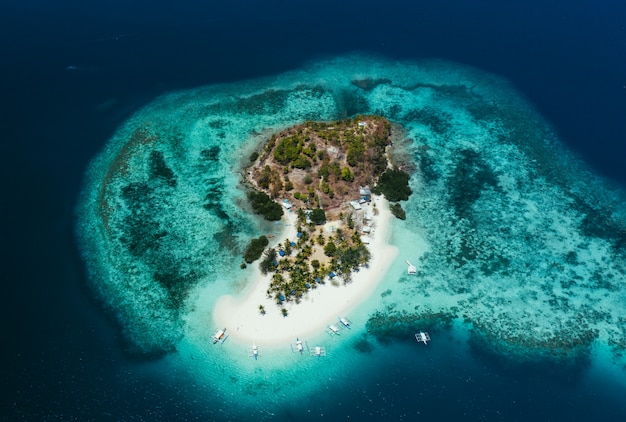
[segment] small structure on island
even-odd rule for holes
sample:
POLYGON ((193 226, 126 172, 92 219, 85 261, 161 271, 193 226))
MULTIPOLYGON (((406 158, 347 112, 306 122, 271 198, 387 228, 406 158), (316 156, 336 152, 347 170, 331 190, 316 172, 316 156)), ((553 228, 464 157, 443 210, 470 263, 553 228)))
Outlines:
POLYGON ((322 346, 316 346, 312 349, 310 349, 310 356, 319 357, 317 358, 326 356, 326 348, 322 346))
POLYGON ((296 340, 295 344, 290 344, 292 352, 293 353, 299 352, 301 355, 305 351, 309 350, 308 342, 304 341, 304 342, 298 338, 296 338, 296 340))
POLYGON ((250 357, 254 357, 255 361, 261 353, 261 352, 257 345, 254 342, 252 346, 248 346, 248 356, 250 357))
POLYGON ((350 201, 350 205, 356 210, 361 210, 362 208, 360 203, 358 202, 360 201, 350 201))
POLYGON ((372 227, 368 225, 366 225, 362 227, 361 231, 364 233, 371 233, 372 229, 372 227))
POLYGON ((415 275, 417 274, 417 270, 415 266, 413 265, 407 260, 406 262, 408 265, 408 271, 407 271, 409 275, 415 275))
POLYGON ((427 332, 420 331, 420 332, 415 334, 415 339, 416 337, 417 342, 426 344, 427 346, 428 341, 432 340, 427 332))
POLYGON ((213 344, 219 343, 223 343, 228 337, 226 333, 226 328, 222 328, 224 329, 217 329, 213 335, 212 334, 213 344))
POLYGON ((282 203, 282 206, 287 210, 291 210, 292 208, 292 204, 288 201, 290 200, 284 199, 282 203))

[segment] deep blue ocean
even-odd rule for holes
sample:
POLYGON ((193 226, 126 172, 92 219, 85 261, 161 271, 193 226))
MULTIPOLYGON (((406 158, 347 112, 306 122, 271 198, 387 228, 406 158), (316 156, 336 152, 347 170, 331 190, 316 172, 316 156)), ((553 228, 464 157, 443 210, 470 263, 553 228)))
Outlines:
MULTIPOLYGON (((0 400, 0 420, 208 420, 179 384, 149 375, 142 369, 147 362, 128 355, 115 322, 104 312, 87 287, 86 272, 76 244, 74 212, 86 168, 121 123, 139 108, 160 94, 170 91, 285 72, 313 59, 362 50, 400 59, 433 57, 468 64, 508 79, 554 127, 560 138, 595 171, 626 189, 626 3, 615 1, 507 1, 478 0, 305 2, 234 0, 228 2, 84 1, 4 0, 0 6, 0 178, 3 186, 0 204, 2 263, 2 392, 0 400)), ((625 391, 596 372, 589 376, 587 361, 567 366, 513 365, 476 347, 460 348, 452 337, 443 336, 421 361, 412 363, 414 350, 401 344, 390 346, 388 368, 356 377, 359 383, 336 400, 320 399, 319 413, 327 419, 400 420, 419 411, 424 420, 622 420, 626 419, 625 391), (416 410, 415 396, 430 405, 416 410)), ((275 419, 296 420, 298 413, 277 415, 275 419)))

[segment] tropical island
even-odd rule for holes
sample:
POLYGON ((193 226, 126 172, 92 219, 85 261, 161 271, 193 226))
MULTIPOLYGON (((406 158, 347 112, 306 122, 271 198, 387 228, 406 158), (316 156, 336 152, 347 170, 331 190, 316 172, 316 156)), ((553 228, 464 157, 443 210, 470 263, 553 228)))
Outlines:
POLYGON ((330 122, 306 122, 286 129, 271 136, 261 149, 253 153, 244 172, 248 189, 248 201, 252 211, 268 220, 283 224, 283 231, 275 237, 268 235, 252 239, 244 254, 242 269, 260 259, 246 278, 252 281, 239 296, 223 295, 216 303, 213 314, 214 324, 226 327, 235 339, 250 342, 263 337, 264 343, 279 344, 299 336, 314 335, 338 317, 347 315, 370 296, 398 255, 397 248, 389 244, 393 215, 402 219, 401 205, 389 203, 408 199, 411 191, 408 185, 409 175, 393 166, 389 157, 389 149, 392 145, 392 125, 383 117, 368 115, 330 122), (395 206, 401 213, 391 212, 395 206))
MULTIPOLYGON (((265 250, 270 241, 264 236, 252 240, 243 257, 248 264, 263 256, 259 265, 262 273, 272 275, 266 294, 281 306, 286 302, 300 303, 306 293, 329 280, 334 285, 352 282, 352 274, 367 266, 370 260, 370 251, 367 247, 372 229, 372 218, 379 213, 375 203, 370 207, 373 195, 382 193, 396 201, 407 199, 411 192, 408 186, 408 174, 391 166, 386 150, 391 146, 391 124, 385 118, 377 116, 358 116, 353 118, 332 122, 306 122, 271 136, 261 152, 254 152, 250 158, 252 163, 246 171, 246 180, 253 189, 247 195, 253 210, 268 220, 279 220, 283 215, 283 210, 295 217, 296 235, 265 250)), ((400 204, 394 204, 395 215, 401 218, 405 215, 400 204)), ((264 305, 259 305, 259 313, 265 313, 264 305)), ((282 306, 283 317, 289 312, 282 306)))

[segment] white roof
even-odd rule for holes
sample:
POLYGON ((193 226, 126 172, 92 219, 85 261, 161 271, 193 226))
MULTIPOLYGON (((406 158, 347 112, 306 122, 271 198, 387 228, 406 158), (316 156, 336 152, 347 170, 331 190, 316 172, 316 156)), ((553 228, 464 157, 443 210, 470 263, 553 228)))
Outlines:
POLYGON ((362 208, 358 201, 351 201, 350 204, 355 210, 359 210, 362 209, 362 208))

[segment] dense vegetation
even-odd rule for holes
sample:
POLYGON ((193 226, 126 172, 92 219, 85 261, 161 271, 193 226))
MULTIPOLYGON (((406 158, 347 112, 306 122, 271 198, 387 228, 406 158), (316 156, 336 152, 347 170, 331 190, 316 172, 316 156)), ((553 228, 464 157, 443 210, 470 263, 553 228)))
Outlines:
POLYGON ((293 168, 305 169, 311 167, 311 160, 307 157, 314 157, 316 149, 315 144, 311 143, 305 147, 305 143, 309 143, 310 139, 301 135, 294 135, 282 138, 274 150, 274 159, 279 163, 285 165, 289 165, 293 168))
POLYGON ((401 220, 406 220, 406 213, 405 211, 399 203, 392 203, 390 206, 390 210, 392 214, 401 220))
POLYGON ((244 259, 247 264, 251 263, 255 261, 261 257, 265 248, 270 243, 266 236, 260 236, 259 238, 255 238, 251 240, 244 254, 244 259))
POLYGON ((307 122, 271 136, 258 159, 254 161, 251 174, 258 188, 274 199, 282 198, 292 200, 296 206, 331 208, 337 207, 357 192, 358 187, 372 185, 388 166, 386 147, 390 144, 391 124, 385 119, 378 116, 357 116, 353 118, 331 122, 307 122))
POLYGON ((311 211, 309 215, 309 218, 312 223, 316 225, 324 224, 326 221, 326 215, 324 210, 320 208, 316 208, 311 211))
POLYGON ((409 196, 411 195, 412 191, 408 184, 409 180, 409 174, 396 168, 394 169, 389 169, 382 174, 379 179, 376 188, 376 193, 381 193, 391 202, 397 202, 403 200, 408 200, 409 196))
POLYGON ((298 214, 298 230, 299 236, 296 243, 288 239, 277 246, 284 256, 279 258, 274 249, 267 250, 265 258, 261 262, 260 266, 263 273, 273 273, 271 282, 266 294, 279 304, 292 301, 299 303, 308 289, 314 289, 328 277, 341 276, 345 283, 349 282, 351 273, 367 263, 370 258, 369 250, 361 241, 358 231, 353 228, 346 230, 338 229, 333 236, 326 238, 320 230, 318 233, 314 223, 306 224, 306 216, 303 212, 298 214), (324 254, 330 258, 328 262, 322 263, 316 259, 311 259, 315 248, 323 248, 324 254))
POLYGON ((254 212, 257 214, 261 214, 267 220, 272 221, 276 221, 280 220, 283 214, 282 207, 271 199, 267 194, 260 192, 250 191, 248 194, 248 199, 249 199, 254 212))

